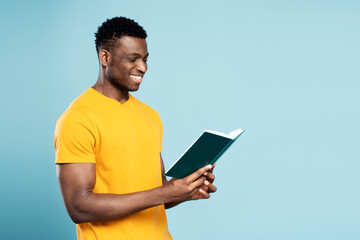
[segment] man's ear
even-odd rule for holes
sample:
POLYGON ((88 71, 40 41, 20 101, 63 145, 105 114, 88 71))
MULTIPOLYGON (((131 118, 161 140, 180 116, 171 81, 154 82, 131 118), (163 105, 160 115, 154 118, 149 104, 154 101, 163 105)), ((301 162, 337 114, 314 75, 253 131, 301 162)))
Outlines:
POLYGON ((102 49, 99 53, 99 60, 101 65, 105 67, 108 66, 111 61, 111 57, 112 57, 110 52, 105 49, 102 49))

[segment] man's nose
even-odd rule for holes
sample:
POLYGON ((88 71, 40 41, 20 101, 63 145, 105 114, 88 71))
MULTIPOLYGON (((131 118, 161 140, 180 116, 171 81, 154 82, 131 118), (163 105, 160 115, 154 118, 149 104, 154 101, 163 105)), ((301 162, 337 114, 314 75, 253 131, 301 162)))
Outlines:
POLYGON ((143 73, 145 73, 147 70, 147 63, 144 61, 139 61, 139 64, 137 66, 137 70, 143 73))

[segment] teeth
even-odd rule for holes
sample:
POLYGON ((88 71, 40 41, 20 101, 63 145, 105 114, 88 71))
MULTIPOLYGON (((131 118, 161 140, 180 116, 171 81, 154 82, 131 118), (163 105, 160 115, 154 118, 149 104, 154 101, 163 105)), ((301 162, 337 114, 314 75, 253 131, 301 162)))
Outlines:
POLYGON ((137 79, 137 80, 141 80, 143 78, 140 76, 131 75, 131 77, 137 79))

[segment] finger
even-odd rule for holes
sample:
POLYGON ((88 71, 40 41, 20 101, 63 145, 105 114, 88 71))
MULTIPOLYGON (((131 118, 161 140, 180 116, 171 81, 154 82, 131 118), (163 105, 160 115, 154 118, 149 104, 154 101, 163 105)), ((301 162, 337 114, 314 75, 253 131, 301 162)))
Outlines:
POLYGON ((212 165, 212 169, 209 171, 212 173, 214 169, 214 168, 216 165, 216 163, 213 163, 212 165))
POLYGON ((208 189, 207 190, 208 193, 212 193, 217 191, 217 190, 216 186, 210 183, 210 182, 206 180, 205 179, 204 184, 208 189))
POLYGON ((210 194, 205 191, 204 190, 200 188, 199 191, 203 197, 203 198, 207 199, 210 198, 210 194))
POLYGON ((206 178, 203 176, 201 177, 192 183, 191 182, 190 186, 192 189, 199 188, 203 185, 206 178))
POLYGON ((201 189, 205 190, 202 188, 206 186, 202 185, 201 187, 197 188, 194 189, 191 193, 192 197, 191 199, 193 200, 202 199, 204 198, 202 192, 201 194, 200 189, 201 189))
POLYGON ((195 172, 186 177, 190 182, 192 182, 201 177, 205 172, 209 171, 212 167, 212 165, 207 165, 199 169, 195 172))
POLYGON ((213 173, 207 172, 203 175, 205 175, 207 180, 211 183, 214 182, 215 178, 215 175, 213 173))

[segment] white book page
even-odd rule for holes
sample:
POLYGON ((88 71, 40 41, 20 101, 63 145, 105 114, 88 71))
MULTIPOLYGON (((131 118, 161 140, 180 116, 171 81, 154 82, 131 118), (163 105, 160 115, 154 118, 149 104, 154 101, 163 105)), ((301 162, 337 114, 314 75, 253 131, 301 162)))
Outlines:
POLYGON ((222 137, 230 138, 228 135, 223 133, 211 130, 205 130, 205 132, 211 133, 215 135, 224 136, 222 137))
POLYGON ((228 134, 230 138, 234 139, 244 131, 242 129, 238 129, 236 130, 235 130, 231 132, 228 134))
POLYGON ((227 138, 234 139, 240 134, 244 131, 242 129, 238 129, 236 130, 235 130, 229 133, 228 135, 223 133, 211 130, 205 130, 205 132, 208 132, 213 134, 216 135, 222 136, 227 138))

